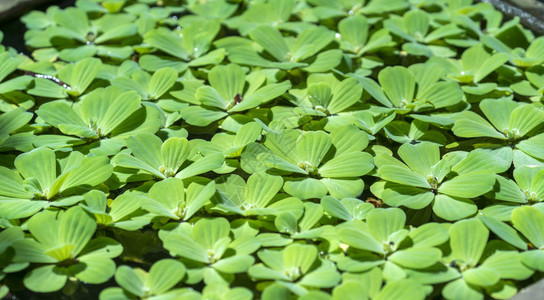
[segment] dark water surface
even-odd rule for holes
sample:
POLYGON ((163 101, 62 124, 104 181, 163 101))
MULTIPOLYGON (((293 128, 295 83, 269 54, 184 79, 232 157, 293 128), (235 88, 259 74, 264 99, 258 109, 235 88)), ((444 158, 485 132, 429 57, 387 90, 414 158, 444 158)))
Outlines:
POLYGON ((41 5, 37 6, 30 6, 24 9, 21 15, 15 15, 10 18, 0 19, 0 29, 4 34, 4 38, 2 44, 7 46, 12 47, 21 52, 25 54, 30 55, 30 51, 28 51, 25 45, 24 40, 24 35, 26 28, 24 24, 20 21, 20 17, 25 14, 33 10, 39 10, 44 11, 50 6, 57 5, 55 6, 64 7, 73 6, 75 1, 76 0, 58 0, 56 1, 50 1, 41 5))

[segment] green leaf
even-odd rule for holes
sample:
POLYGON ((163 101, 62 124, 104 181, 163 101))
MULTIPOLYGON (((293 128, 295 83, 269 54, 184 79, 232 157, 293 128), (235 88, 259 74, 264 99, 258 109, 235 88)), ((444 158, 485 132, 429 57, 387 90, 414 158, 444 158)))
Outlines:
POLYGON ((335 268, 326 267, 322 267, 311 272, 303 277, 299 284, 305 286, 319 288, 331 288, 336 286, 340 282, 341 278, 340 274, 336 270, 335 268))
POLYGON ((283 249, 283 264, 284 270, 288 270, 299 269, 302 274, 306 274, 309 270, 313 263, 317 257, 317 249, 314 245, 292 244, 283 249))
POLYGON ((402 210, 397 208, 386 208, 388 209, 373 210, 368 214, 367 219, 367 223, 369 227, 371 233, 374 238, 379 241, 384 242, 390 241, 391 235, 403 228, 406 220, 406 216, 402 210))
POLYGON ((33 197, 33 193, 31 193, 25 190, 23 184, 23 179, 17 173, 10 170, 4 167, 0 167, 0 195, 9 197, 18 198, 25 198, 29 199, 33 197))
MULTIPOLYGON (((188 140, 184 138, 171 137, 162 144, 160 156, 161 156, 162 165, 165 169, 164 173, 170 176, 176 174, 181 166, 185 161, 189 155, 190 149, 188 140)), ((156 153, 153 154, 156 155, 156 153)))
POLYGON ((358 48, 364 45, 367 40, 368 36, 368 31, 369 27, 367 19, 363 16, 359 15, 355 15, 344 18, 338 22, 338 29, 342 39, 343 43, 341 45, 343 49, 344 47, 353 52, 358 52, 358 48))
POLYGON ((542 272, 544 269, 544 251, 539 250, 536 250, 532 251, 528 251, 521 253, 521 259, 524 265, 528 266, 529 267, 534 270, 542 272))
POLYGON ((316 132, 306 132, 301 135, 297 140, 296 147, 298 156, 301 161, 305 164, 309 164, 310 168, 317 168, 325 155, 331 146, 332 142, 330 136, 323 132, 320 131, 316 132))
POLYGON ((225 101, 230 102, 234 102, 234 99, 237 94, 243 94, 243 91, 245 83, 245 73, 241 67, 234 64, 230 64, 225 66, 221 65, 215 67, 209 72, 208 77, 210 84, 221 96, 225 101))
POLYGON ((107 135, 113 131, 117 127, 133 114, 140 106, 140 102, 141 98, 136 92, 132 91, 128 91, 123 93, 116 97, 110 105, 108 109, 103 117, 98 124, 98 126, 101 130, 102 135, 107 135))
POLYGON ((381 254, 385 253, 383 245, 377 241, 368 233, 364 232, 353 226, 338 228, 337 234, 340 241, 353 247, 358 249, 365 250, 381 254))
POLYGON ((384 287, 373 299, 377 300, 398 299, 404 298, 405 299, 415 299, 413 300, 421 299, 425 299, 425 293, 423 287, 416 282, 412 280, 408 279, 400 279, 402 280, 392 281, 385 285, 384 287))
POLYGON ((452 129, 453 133, 457 136, 462 137, 491 137, 495 138, 504 139, 505 138, 504 134, 499 133, 491 124, 481 117, 473 112, 468 111, 460 114, 459 116, 462 117, 456 121, 452 129))
POLYGON ((263 25, 256 28, 249 32, 249 36, 256 42, 260 45, 278 61, 284 61, 286 60, 289 49, 280 32, 276 29, 272 27, 263 25))
POLYGON ((84 93, 91 83, 95 78, 102 67, 102 64, 100 60, 96 58, 86 58, 76 63, 73 69, 71 78, 70 83, 72 90, 75 95, 80 95, 84 93))
POLYGON ((520 236, 518 232, 516 232, 513 228, 497 219, 496 218, 483 215, 479 217, 486 226, 495 234, 500 238, 505 241, 514 246, 522 250, 527 250, 527 245, 520 236))
POLYGON ((262 126, 256 122, 251 122, 243 125, 236 133, 234 143, 235 146, 243 147, 256 140, 260 138, 262 130, 262 126))
POLYGON ((474 82, 479 82, 495 70, 506 63, 510 58, 508 54, 504 53, 497 53, 492 55, 483 62, 479 62, 480 67, 474 72, 474 82))
POLYGON ((448 231, 444 225, 437 223, 427 223, 418 227, 410 232, 409 236, 413 243, 414 248, 422 248, 436 246, 440 245, 444 243, 449 239, 449 235, 448 231))
POLYGON ((427 176, 432 174, 432 168, 440 159, 440 151, 438 145, 431 143, 424 142, 414 145, 408 144, 404 144, 399 147, 398 152, 399 155, 410 169, 419 174, 423 176, 427 176))
POLYGON ((164 247, 168 250, 174 255, 181 256, 195 261, 200 262, 207 264, 209 263, 209 258, 207 253, 205 249, 195 242, 192 238, 182 235, 175 233, 171 233, 164 241, 164 247))
POLYGON ((496 271, 492 269, 484 267, 485 266, 481 266, 473 269, 466 270, 468 271, 463 272, 463 277, 468 284, 479 286, 491 286, 497 283, 500 278, 496 271))
POLYGON ((67 277, 59 268, 54 265, 47 265, 36 268, 25 274, 23 281, 25 287, 34 292, 38 292, 43 293, 52 292, 60 290, 66 284, 67 277))
POLYGON ((394 165, 385 165, 378 168, 378 173, 382 179, 393 182, 407 185, 417 187, 427 188, 431 188, 431 187, 426 177, 416 173, 406 167, 402 167, 394 165))
POLYGON ((322 182, 316 179, 312 178, 307 178, 299 180, 290 180, 285 182, 283 187, 286 192, 291 195, 300 199, 321 198, 327 194, 327 189, 326 185, 322 182))
POLYGON ((245 201, 256 206, 256 207, 265 208, 272 199, 279 191, 283 185, 283 181, 282 177, 278 176, 273 176, 266 173, 257 172, 259 173, 255 173, 248 178, 245 196, 245 201))
POLYGON ((161 204, 164 208, 168 209, 170 215, 176 209, 178 208, 178 203, 183 203, 185 200, 185 195, 183 182, 179 179, 175 178, 168 178, 164 180, 159 182, 158 182, 153 185, 149 191, 148 196, 152 199, 161 204))
POLYGON ((258 106, 268 102, 284 94, 291 86, 290 81, 284 81, 280 83, 267 85, 253 92, 245 94, 243 101, 237 104, 228 111, 230 112, 238 112, 250 109, 258 106))
POLYGON ((191 217, 206 204, 216 191, 215 181, 211 181, 206 185, 204 186, 195 182, 190 184, 186 192, 186 205, 183 220, 187 220, 191 217))
MULTIPOLYGON (((308 66, 303 68, 304 71, 311 73, 317 73, 326 72, 336 67, 341 63, 342 57, 342 51, 338 49, 327 50, 322 52, 318 54, 313 62, 308 66)), ((301 64, 289 63, 295 65, 301 65, 301 64)))
POLYGON ((522 255, 516 251, 495 251, 491 256, 486 259, 482 265, 484 267, 491 269, 495 272, 497 272, 502 279, 507 279, 524 280, 530 277, 534 272, 527 266, 522 263, 522 255))
POLYGON ((64 10, 59 10, 54 13, 53 16, 54 21, 59 25, 83 36, 87 34, 88 26, 88 19, 85 11, 81 9, 73 7, 70 7, 64 10))
POLYGON ((450 180, 448 180, 441 184, 439 188, 438 187, 438 192, 451 196, 455 197, 472 198, 479 196, 491 190, 495 183, 495 178, 494 174, 479 172, 474 173, 466 174, 457 176, 450 180))
MULTIPOLYGON (((74 187, 87 185, 90 186, 96 186, 108 180, 112 174, 113 168, 106 157, 100 156, 96 156, 94 157, 90 157, 83 159, 80 166, 66 173, 55 182, 55 186, 60 183, 59 179, 63 179, 62 184, 60 187, 60 194, 74 187)), ((53 192, 52 188, 49 192, 53 192)))
POLYGON ((176 260, 172 259, 162 259, 151 266, 147 280, 146 285, 152 293, 158 295, 163 294, 169 290, 177 284, 185 275, 185 266, 180 262, 176 260))
POLYGON ((521 232, 536 248, 541 249, 544 247, 544 235, 542 234, 544 229, 544 213, 538 209, 534 207, 528 206, 524 206, 516 208, 512 212, 512 217, 511 217, 514 228, 521 232))
POLYGON ((235 273, 239 273, 244 272, 248 270, 248 268, 252 266, 255 260, 253 256, 247 255, 238 255, 222 259, 212 265, 213 268, 221 272, 230 274, 235 273))
POLYGON ((289 212, 284 212, 280 214, 274 219, 274 224, 276 228, 279 232, 283 232, 291 234, 298 233, 297 217, 293 214, 289 212))
POLYGON ((525 136, 531 130, 541 124, 544 117, 544 112, 541 110, 531 105, 521 105, 513 110, 508 124, 508 129, 519 131, 518 136, 521 137, 525 136))
POLYGON ((363 89, 356 79, 352 78, 349 78, 342 81, 333 88, 332 94, 333 94, 332 98, 326 107, 330 114, 335 114, 343 111, 350 107, 354 104, 360 99, 363 89))
MULTIPOLYGON (((83 270, 78 272, 73 270, 78 273, 74 274, 79 280, 90 283, 94 284, 98 284, 103 283, 107 281, 114 275, 116 267, 114 261, 108 258, 105 258, 99 254, 93 254, 83 256, 78 258, 80 263, 84 264, 83 270)), ((78 269, 78 264, 71 266, 72 269, 78 269)))
POLYGON ((323 26, 317 27, 311 27, 304 30, 299 34, 294 44, 290 49, 291 57, 290 61, 300 61, 311 57, 316 54, 327 45, 334 40, 335 34, 323 26))
POLYGON ((144 279, 131 268, 125 265, 122 265, 117 268, 115 275, 115 279, 118 284, 124 289, 133 294, 137 296, 143 296, 145 292, 144 279))
POLYGON ((345 221, 349 221, 353 219, 353 218, 350 212, 342 202, 335 198, 330 196, 326 196, 322 198, 320 203, 325 211, 332 216, 340 219, 345 221))
POLYGON ((503 99, 486 99, 481 101, 479 106, 482 111, 485 115, 495 127, 500 131, 506 130, 510 128, 508 125, 511 117, 512 111, 516 109, 520 105, 512 100, 505 98, 503 99))
POLYGON ((67 210, 62 216, 59 231, 59 244, 70 244, 75 246, 71 253, 76 256, 86 245, 93 235, 96 229, 96 223, 90 215, 85 212, 81 207, 74 207, 67 210))
POLYGON ((198 87, 195 97, 199 100, 202 105, 218 108, 222 110, 227 110, 227 102, 217 91, 217 90, 209 86, 203 86, 199 88, 198 87))
POLYGON ((188 60, 188 55, 187 51, 184 46, 182 38, 169 29, 163 27, 153 30, 151 30, 145 34, 144 39, 144 43, 148 44, 166 53, 183 60, 188 60))
POLYGON ((474 202, 469 199, 449 196, 447 195, 439 194, 435 196, 432 208, 434 213, 438 216, 446 220, 453 221, 463 219, 475 214, 478 208, 474 202))
POLYGON ((544 152, 543 148, 544 144, 544 134, 539 134, 535 136, 528 139, 523 140, 517 144, 516 148, 522 151, 527 154, 539 159, 544 159, 544 152))
POLYGON ((151 99, 158 99, 172 87, 177 80, 178 72, 172 68, 161 68, 154 73, 151 78, 149 82, 149 95, 151 99))
POLYGON ((421 209, 428 206, 434 199, 435 195, 430 191, 418 188, 406 186, 401 186, 391 185, 387 184, 387 188, 382 192, 381 197, 384 202, 388 205, 396 207, 403 206, 413 209, 421 209))
POLYGON ((410 248, 396 251, 396 252, 389 256, 388 260, 389 260, 401 266, 408 268, 420 269, 429 267, 433 265, 442 258, 442 254, 440 250, 435 248, 415 248, 410 248))
POLYGON ((222 218, 215 218, 213 219, 202 219, 194 225, 193 231, 195 238, 196 242, 206 249, 214 250, 217 242, 228 237, 230 230, 230 224, 226 219, 222 218))
POLYGON ((224 161, 223 153, 214 153, 216 154, 211 154, 201 158, 197 160, 190 165, 179 172, 175 177, 177 178, 184 179, 211 171, 221 167, 224 161))
POLYGON ((15 159, 14 163, 20 173, 26 178, 36 178, 40 184, 41 192, 47 194, 48 190, 53 184, 56 178, 56 160, 54 151, 47 148, 41 147, 20 155, 15 159))
POLYGON ((382 70, 378 75, 378 79, 385 93, 388 97, 391 103, 396 107, 400 107, 411 103, 413 100, 415 85, 415 78, 411 71, 403 67, 398 66, 394 67, 388 67, 382 70))
POLYGON ((456 222, 449 228, 450 238, 450 244, 452 252, 451 255, 455 260, 459 260, 465 263, 469 266, 475 266, 479 261, 484 250, 489 235, 489 231, 479 219, 469 219, 456 222))
POLYGON ((442 295, 447 299, 457 300, 466 299, 483 300, 484 296, 479 288, 468 284, 466 281, 461 278, 451 282, 446 285, 442 291, 442 295))

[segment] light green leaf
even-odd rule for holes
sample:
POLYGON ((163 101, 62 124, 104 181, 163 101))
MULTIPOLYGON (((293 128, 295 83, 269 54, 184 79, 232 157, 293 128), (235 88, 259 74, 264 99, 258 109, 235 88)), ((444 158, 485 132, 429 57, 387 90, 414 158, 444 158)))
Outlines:
POLYGON ((399 250, 394 253, 387 259, 403 267, 417 269, 421 269, 429 267, 433 265, 442 258, 442 254, 440 250, 436 248, 418 248, 415 247, 406 249, 399 250))
POLYGON ((165 93, 173 86, 177 79, 178 72, 172 68, 161 68, 154 73, 151 78, 149 82, 149 95, 151 99, 157 99, 161 97, 165 93))
POLYGON ((151 30, 145 34, 144 38, 144 42, 166 53, 183 60, 188 60, 188 55, 187 51, 184 46, 182 38, 169 29, 163 27, 153 30, 151 30))
POLYGON ((354 104, 360 99, 363 89, 356 79, 352 78, 349 78, 342 81, 334 87, 332 99, 330 101, 327 106, 326 106, 330 114, 335 114, 343 111, 350 107, 354 104))
POLYGON ((247 181, 247 186, 245 196, 245 201, 248 203, 253 204, 257 207, 264 208, 272 199, 279 191, 283 185, 283 181, 282 177, 278 176, 273 176, 266 173, 258 172, 250 176, 247 181))
POLYGON ((290 180, 285 182, 283 187, 286 192, 291 195, 300 199, 321 198, 327 194, 327 188, 325 184, 319 180, 312 178, 306 178, 301 180, 290 180))
POLYGON ((449 300, 461 300, 466 299, 483 300, 484 296, 479 288, 468 284, 466 281, 461 278, 451 282, 446 285, 442 291, 442 295, 449 300))
POLYGON ((314 245, 292 244, 283 249, 283 266, 285 270, 299 269, 302 274, 306 274, 309 270, 313 263, 317 257, 317 249, 314 245))
POLYGON ((371 235, 356 228, 357 227, 343 227, 337 230, 338 237, 341 242, 358 249, 365 250, 381 254, 385 253, 384 246, 373 238, 371 235))
POLYGON ((224 161, 223 153, 214 153, 201 158, 196 161, 176 174, 176 178, 184 179, 211 171, 221 167, 224 161))
POLYGON ((453 221, 463 219, 475 214, 478 208, 474 202, 469 199, 449 196, 447 195, 439 194, 435 196, 435 198, 432 207, 435 214, 440 217, 444 219, 449 221, 453 221))
POLYGON ((58 291, 66 284, 67 276, 61 272, 55 265, 46 265, 34 269, 27 273, 25 275, 23 282, 26 288, 32 291, 37 292, 44 293, 58 291))
POLYGON ((500 278, 496 271, 492 269, 484 267, 485 266, 481 266, 473 269, 466 270, 468 271, 463 272, 463 277, 468 284, 479 286, 491 286, 497 283, 500 278))
POLYGON ((118 284, 126 290, 133 294, 137 296, 143 296, 145 292, 145 288, 143 278, 136 273, 133 269, 125 265, 122 265, 117 268, 115 275, 115 279, 118 284))
POLYGON ((115 129, 135 112, 140 106, 140 102, 141 98, 136 92, 132 91, 128 91, 123 93, 116 97, 110 105, 108 109, 103 117, 98 124, 98 126, 101 130, 102 135, 107 135, 115 129))
POLYGON ((495 175, 491 173, 476 172, 476 173, 465 174, 457 176, 453 178, 442 183, 438 189, 438 192, 451 196, 455 197, 472 198, 479 196, 491 190, 495 183, 495 175))
POLYGON ((438 145, 431 143, 424 142, 414 145, 408 144, 404 144, 399 147, 398 153, 405 163, 410 168, 415 172, 423 176, 427 176, 432 174, 432 168, 440 159, 440 151, 438 145))
POLYGON ((216 191, 215 181, 211 181, 206 185, 204 186, 195 182, 190 184, 186 192, 186 205, 183 220, 188 220, 192 216, 206 204, 216 191))
POLYGON ((423 287, 416 282, 412 280, 408 279, 400 279, 402 280, 392 281, 386 284, 384 287, 373 299, 377 300, 400 299, 404 298, 405 299, 421 300, 425 299, 425 293, 423 287))
MULTIPOLYGON (((164 167, 164 173, 168 176, 172 176, 177 173, 182 164, 183 164, 189 155, 189 142, 184 138, 171 137, 162 144, 160 156, 161 156, 162 165, 160 165, 164 167)), ((153 154, 156 155, 156 153, 153 154)))
POLYGON ((207 253, 205 249, 203 248, 191 238, 184 235, 182 235, 175 233, 171 233, 164 241, 164 247, 168 250, 174 255, 180 256, 189 259, 199 262, 209 264, 209 258, 207 253))
POLYGON ((230 102, 234 102, 234 97, 238 94, 242 95, 245 83, 245 73, 241 67, 237 65, 233 64, 225 65, 219 65, 215 67, 209 72, 208 77, 210 84, 221 96, 225 101, 230 102))
POLYGON ((15 159, 14 163, 20 173, 26 178, 36 178, 40 184, 41 192, 47 194, 48 190, 53 184, 56 178, 56 160, 54 151, 44 147, 41 147, 20 155, 15 159))
POLYGON ((431 186, 427 180, 427 178, 421 175, 414 172, 406 167, 402 167, 394 165, 385 165, 378 168, 378 173, 383 180, 391 181, 397 183, 417 187, 427 188, 431 189, 431 186))
POLYGON ((97 227, 96 223, 91 216, 84 211, 81 207, 74 207, 69 209, 62 215, 58 232, 59 236, 58 242, 62 245, 65 244, 70 244, 75 246, 71 254, 75 256, 80 253, 93 235, 97 227))
POLYGON ((495 234, 500 238, 505 241, 514 246, 522 250, 527 250, 527 245, 520 236, 518 232, 516 232, 513 228, 497 219, 493 217, 483 215, 479 217, 486 226, 495 234))
POLYGON ((95 78, 102 67, 102 63, 99 59, 95 58, 86 58, 76 63, 73 69, 70 84, 73 91, 77 96, 83 94, 88 87, 95 78))
POLYGON ((377 241, 386 242, 390 240, 392 234, 402 229, 404 226, 406 219, 404 212, 400 209, 396 208, 386 208, 388 209, 373 210, 368 214, 367 219, 367 223, 369 227, 370 231, 372 235, 377 241))
POLYGON ((169 290, 173 287, 185 276, 185 272, 186 268, 182 263, 176 260, 172 259, 162 259, 151 266, 147 280, 146 285, 150 290, 154 294, 158 295, 163 294, 169 290))
MULTIPOLYGON (((101 254, 92 254, 83 256, 78 258, 79 262, 85 265, 83 270, 76 273, 75 277, 84 282, 95 284, 103 283, 107 281, 114 275, 116 268, 114 261, 108 258, 103 257, 101 254)), ((78 268, 78 264, 72 266, 76 271, 78 268)))
POLYGON ((541 249, 544 247, 544 213, 538 209, 534 207, 528 206, 523 206, 517 208, 512 211, 512 217, 511 217, 514 228, 520 231, 536 248, 541 249))
POLYGON ((449 234, 447 228, 441 224, 437 223, 427 223, 422 225, 411 231, 410 230, 409 236, 413 243, 414 248, 422 248, 436 246, 440 245, 446 242, 449 238, 449 234))
POLYGON ((276 29, 272 27, 263 25, 256 28, 250 31, 249 35, 253 40, 259 44, 277 60, 280 61, 284 61, 286 60, 289 49, 280 32, 276 29))
POLYGON ((479 262, 487 241, 489 235, 489 231, 479 219, 469 219, 456 222, 449 228, 450 238, 450 243, 452 252, 451 256, 456 260, 460 260, 470 266, 474 266, 479 262))
POLYGON ((247 271, 250 266, 252 266, 255 260, 253 256, 247 255, 237 255, 222 259, 212 265, 213 268, 221 272, 230 274, 235 273, 239 273, 247 271))
POLYGON ((398 66, 394 67, 388 67, 382 70, 378 75, 378 79, 385 93, 388 97, 391 103, 396 107, 401 107, 412 102, 413 100, 415 85, 415 78, 411 71, 403 67, 398 66))

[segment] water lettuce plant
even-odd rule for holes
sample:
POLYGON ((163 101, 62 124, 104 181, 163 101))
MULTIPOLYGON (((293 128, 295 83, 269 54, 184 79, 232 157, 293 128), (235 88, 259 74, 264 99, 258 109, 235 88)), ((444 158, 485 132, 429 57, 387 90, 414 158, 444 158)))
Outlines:
POLYGON ((489 3, 448 0, 73 0, 73 7, 52 7, 24 15, 26 50, 0 45, 0 298, 109 299, 303 299, 375 299, 508 299, 544 275, 544 96, 544 39, 523 27, 517 18, 508 20, 489 3))

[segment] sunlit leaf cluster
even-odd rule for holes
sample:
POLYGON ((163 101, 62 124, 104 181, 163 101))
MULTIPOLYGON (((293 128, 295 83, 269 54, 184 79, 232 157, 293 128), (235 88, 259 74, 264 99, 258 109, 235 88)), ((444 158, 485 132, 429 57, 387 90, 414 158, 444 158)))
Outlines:
POLYGON ((464 0, 79 0, 70 8, 51 7, 25 15, 27 55, 9 47, 0 46, 0 297, 50 297, 54 299, 266 299, 376 299, 508 299, 544 274, 544 39, 523 28, 517 18, 506 20, 491 4, 464 0))

